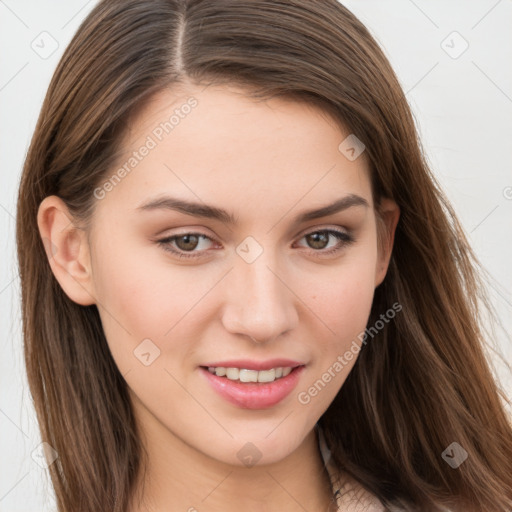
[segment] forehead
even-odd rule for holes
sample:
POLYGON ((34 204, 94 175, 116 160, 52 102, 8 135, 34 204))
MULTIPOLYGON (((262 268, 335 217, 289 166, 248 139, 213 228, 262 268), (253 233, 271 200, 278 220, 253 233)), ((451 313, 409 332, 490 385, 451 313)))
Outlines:
POLYGON ((131 211, 146 198, 157 193, 167 193, 189 199, 233 204, 234 210, 279 203, 284 208, 300 201, 316 205, 349 193, 366 196, 371 205, 370 185, 366 160, 364 153, 354 160, 348 159, 339 146, 351 134, 320 109, 309 104, 284 98, 257 100, 249 97, 243 89, 225 85, 205 87, 191 86, 177 90, 164 90, 155 95, 131 117, 123 143, 123 153, 107 179, 123 168, 122 177, 105 197, 104 204, 115 201, 131 211))

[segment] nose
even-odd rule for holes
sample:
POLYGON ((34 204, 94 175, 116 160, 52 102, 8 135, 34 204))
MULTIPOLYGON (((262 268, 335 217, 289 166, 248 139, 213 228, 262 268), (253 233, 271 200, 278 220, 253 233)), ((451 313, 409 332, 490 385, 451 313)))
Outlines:
POLYGON ((284 272, 277 269, 275 259, 266 255, 271 251, 265 251, 254 262, 249 263, 238 257, 226 283, 226 300, 223 307, 222 322, 225 329, 232 334, 244 335, 259 343, 268 343, 278 338, 283 334, 295 328, 298 322, 298 314, 294 303, 296 298, 284 272))

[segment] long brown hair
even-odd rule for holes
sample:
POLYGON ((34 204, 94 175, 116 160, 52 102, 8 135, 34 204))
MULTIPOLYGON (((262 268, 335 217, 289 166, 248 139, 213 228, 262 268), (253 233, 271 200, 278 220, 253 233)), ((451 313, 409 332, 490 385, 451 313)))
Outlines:
POLYGON ((503 405, 483 349, 486 339, 480 320, 481 306, 487 304, 477 261, 453 211, 427 166, 406 98, 386 57, 366 28, 337 0, 111 0, 100 2, 85 19, 61 59, 48 90, 23 169, 18 198, 17 244, 22 290, 22 315, 26 368, 42 436, 60 455, 49 468, 60 512, 125 511, 144 457, 125 383, 110 355, 96 306, 82 306, 71 301, 61 289, 47 262, 52 253, 39 234, 36 219, 39 203, 48 195, 61 196, 76 219, 87 230, 95 204, 94 190, 112 170, 129 116, 157 91, 184 83, 233 83, 243 86, 253 98, 284 97, 315 104, 351 130, 366 146, 375 205, 384 197, 395 199, 401 211, 390 267, 384 282, 376 289, 369 325, 396 302, 403 310, 364 347, 340 392, 320 420, 337 468, 350 474, 392 510, 509 510, 512 506, 512 430, 503 405), (469 458, 455 470, 440 455, 455 441, 466 450, 469 458))

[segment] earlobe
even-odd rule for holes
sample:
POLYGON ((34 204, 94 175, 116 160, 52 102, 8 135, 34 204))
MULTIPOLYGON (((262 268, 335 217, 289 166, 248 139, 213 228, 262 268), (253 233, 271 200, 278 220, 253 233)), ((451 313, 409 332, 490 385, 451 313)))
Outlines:
POLYGON ((400 215, 400 210, 397 204, 392 200, 387 198, 383 198, 380 203, 379 212, 377 215, 378 245, 378 253, 376 273, 375 287, 379 286, 385 278, 388 268, 394 244, 394 240, 396 228, 400 215))
POLYGON ((38 210, 37 219, 38 227, 53 274, 68 297, 75 302, 81 305, 89 305, 97 303, 94 297, 90 260, 89 246, 85 231, 76 227, 65 203, 57 196, 53 195, 45 198, 41 203, 38 210))

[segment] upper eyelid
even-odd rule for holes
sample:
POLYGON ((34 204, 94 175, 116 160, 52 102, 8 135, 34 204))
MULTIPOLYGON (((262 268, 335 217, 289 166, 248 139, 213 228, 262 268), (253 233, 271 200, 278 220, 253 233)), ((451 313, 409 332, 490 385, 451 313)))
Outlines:
POLYGON ((314 226, 301 231, 294 237, 302 237, 312 233, 326 231, 343 231, 349 233, 353 230, 346 228, 347 227, 328 225, 330 226, 320 227, 316 227, 314 226))

